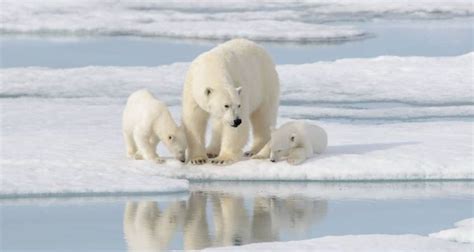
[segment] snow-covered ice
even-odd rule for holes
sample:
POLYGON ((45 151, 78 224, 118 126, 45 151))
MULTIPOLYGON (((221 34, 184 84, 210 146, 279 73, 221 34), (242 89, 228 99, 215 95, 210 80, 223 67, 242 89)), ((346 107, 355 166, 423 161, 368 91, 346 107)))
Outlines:
POLYGON ((389 2, 367 0, 363 1, 347 0, 334 2, 329 0, 276 2, 272 1, 232 1, 232 4, 219 1, 186 1, 186 5, 179 1, 168 1, 164 2, 96 0, 82 1, 52 1, 44 2, 3 0, 0 17, 2 21, 1 34, 12 34, 89 35, 121 35, 211 39, 224 39, 241 36, 256 40, 277 41, 298 41, 296 42, 347 40, 359 39, 368 36, 365 32, 356 28, 343 26, 329 23, 360 21, 380 19, 433 19, 463 17, 473 16, 472 6, 470 0, 429 0, 417 1, 399 0, 389 2))
POLYGON ((276 163, 272 163, 267 160, 251 160, 240 162, 224 167, 217 167, 209 164, 201 166, 188 166, 179 168, 163 166, 157 167, 156 174, 169 177, 196 180, 311 180, 424 180, 451 179, 474 179, 473 163, 472 122, 424 122, 422 123, 399 123, 376 125, 350 125, 334 123, 319 123, 328 131, 329 141, 329 146, 326 153, 308 160, 300 166, 291 166, 284 161, 276 163))
POLYGON ((356 252, 363 251, 422 251, 430 252, 439 251, 472 251, 472 245, 452 242, 423 236, 410 234, 398 235, 372 234, 367 235, 356 235, 334 236, 329 236, 307 240, 298 241, 280 242, 258 243, 241 246, 214 248, 205 249, 204 251, 294 251, 344 251, 348 252, 352 251, 356 252))
MULTIPOLYGON (((1 197, 29 194, 43 195, 136 192, 169 192, 186 190, 188 181, 164 179, 160 176, 198 180, 397 180, 474 179, 473 170, 472 120, 473 112, 472 91, 472 53, 455 57, 381 57, 370 59, 350 59, 301 65, 282 65, 277 68, 282 81, 281 117, 279 123, 287 121, 289 117, 311 119, 329 119, 343 116, 350 120, 357 120, 363 117, 376 119, 377 124, 331 122, 327 121, 318 122, 328 131, 330 145, 327 153, 309 160, 300 166, 289 166, 284 162, 273 164, 265 160, 248 160, 227 167, 205 166, 182 166, 173 160, 161 166, 145 161, 130 161, 125 158, 120 126, 121 114, 127 96, 136 89, 147 88, 169 104, 175 119, 179 121, 181 89, 188 62, 156 67, 89 67, 68 69, 30 68, 18 68, 0 69, 2 84, 0 90, 1 104, 2 180, 1 197), (439 115, 453 119, 439 121, 439 115)), ((160 147, 159 152, 166 154, 166 150, 160 147)))
MULTIPOLYGON (((453 57, 401 57, 387 56, 368 59, 348 59, 299 65, 279 65, 277 69, 281 80, 281 98, 280 115, 284 117, 318 119, 327 118, 344 119, 401 120, 464 117, 473 117, 474 111, 472 92, 465 91, 473 89, 473 65, 474 53, 453 57)), ((155 67, 89 67, 66 69, 54 69, 33 67, 0 69, 4 81, 0 91, 0 97, 80 98, 85 97, 107 97, 126 98, 132 92, 140 88, 147 88, 170 105, 180 105, 182 88, 188 63, 176 63, 171 65, 155 67)))
POLYGON ((440 231, 429 235, 431 237, 447 240, 452 241, 466 243, 474 243, 474 218, 469 218, 471 219, 467 219, 457 222, 454 224, 455 228, 440 231))

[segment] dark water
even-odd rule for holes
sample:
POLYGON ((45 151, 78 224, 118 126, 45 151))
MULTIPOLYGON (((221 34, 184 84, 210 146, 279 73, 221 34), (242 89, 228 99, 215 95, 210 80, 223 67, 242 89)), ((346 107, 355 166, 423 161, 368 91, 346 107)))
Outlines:
MULTIPOLYGON (((321 192, 316 193, 314 197, 281 191, 265 192, 254 183, 243 183, 230 189, 225 186, 207 190, 203 187, 195 187, 188 195, 163 198, 152 196, 107 202, 98 201, 77 203, 73 200, 58 200, 52 203, 45 203, 40 200, 20 203, 15 201, 3 202, 1 208, 2 226, 2 251, 35 249, 36 250, 118 250, 150 249, 154 251, 160 249, 198 249, 208 247, 240 245, 257 242, 298 240, 331 235, 364 234, 382 233, 387 234, 404 234, 408 233, 426 235, 433 232, 452 227, 453 223, 472 216, 474 209, 472 195, 457 196, 452 183, 462 184, 460 188, 469 188, 469 182, 410 182, 381 184, 367 187, 367 183, 358 184, 332 183, 325 183, 317 185, 321 192), (355 191, 352 197, 350 193, 342 197, 336 188, 355 191), (388 188, 385 193, 381 188, 388 188)), ((285 188, 288 184, 273 182, 271 188, 285 188)))

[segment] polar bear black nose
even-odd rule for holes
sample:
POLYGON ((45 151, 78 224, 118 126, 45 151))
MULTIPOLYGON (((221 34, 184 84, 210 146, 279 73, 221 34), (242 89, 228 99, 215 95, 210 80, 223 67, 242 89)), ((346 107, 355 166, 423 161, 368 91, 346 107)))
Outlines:
POLYGON ((232 122, 235 123, 231 126, 235 127, 239 126, 242 122, 242 121, 239 117, 238 119, 236 119, 232 122))

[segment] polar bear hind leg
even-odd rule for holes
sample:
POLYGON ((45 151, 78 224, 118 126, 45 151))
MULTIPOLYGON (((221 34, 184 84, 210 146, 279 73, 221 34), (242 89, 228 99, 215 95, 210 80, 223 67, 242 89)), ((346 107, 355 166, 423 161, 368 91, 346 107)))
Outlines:
POLYGON ((144 159, 153 161, 157 163, 163 163, 164 161, 163 159, 159 158, 157 154, 156 153, 156 145, 152 146, 152 144, 150 144, 150 132, 141 132, 137 129, 134 133, 134 139, 140 153, 143 157, 144 159))
POLYGON ((271 137, 271 127, 273 127, 275 119, 273 118, 275 112, 271 111, 271 106, 267 105, 264 105, 261 107, 252 114, 251 118, 253 137, 253 141, 251 149, 245 153, 245 156, 251 157, 259 152, 269 141, 271 137))
POLYGON ((296 148, 290 149, 289 154, 287 160, 288 163, 294 165, 298 165, 302 163, 306 160, 306 151, 304 147, 300 147, 296 148))
POLYGON ((132 159, 136 159, 137 149, 137 147, 134 140, 133 135, 132 133, 127 131, 123 131, 123 135, 126 147, 127 157, 132 159))

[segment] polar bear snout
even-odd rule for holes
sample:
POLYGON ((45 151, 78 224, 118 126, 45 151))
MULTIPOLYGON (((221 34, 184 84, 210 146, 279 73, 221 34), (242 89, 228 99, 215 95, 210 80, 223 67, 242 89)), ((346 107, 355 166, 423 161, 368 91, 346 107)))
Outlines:
POLYGON ((234 127, 238 127, 242 122, 243 121, 239 118, 238 118, 234 120, 232 125, 230 126, 234 127))

